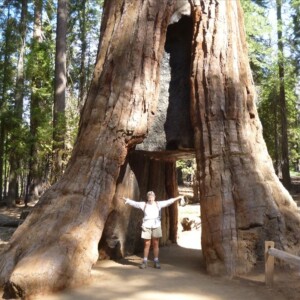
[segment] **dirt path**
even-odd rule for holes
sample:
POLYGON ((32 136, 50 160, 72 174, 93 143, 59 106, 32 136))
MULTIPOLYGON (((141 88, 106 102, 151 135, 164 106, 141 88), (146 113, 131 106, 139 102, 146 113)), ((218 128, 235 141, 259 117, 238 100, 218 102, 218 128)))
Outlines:
MULTIPOLYGON (((160 255, 162 269, 158 270, 151 267, 141 271, 138 267, 142 258, 138 256, 130 256, 118 261, 98 261, 92 271, 92 278, 89 286, 63 292, 53 295, 45 295, 32 298, 38 300, 83 300, 87 299, 92 300, 120 300, 124 299, 137 300, 151 300, 155 299, 164 300, 258 300, 300 300, 300 273, 294 270, 276 271, 274 288, 267 288, 264 284, 264 275, 262 267, 244 277, 229 279, 209 276, 205 271, 200 246, 201 228, 194 228, 190 231, 179 232, 178 245, 173 244, 169 246, 161 248, 160 255)), ((200 209, 196 204, 180 208, 180 218, 184 216, 191 219, 199 217, 200 209)), ((6 244, 12 232, 10 228, 0 231, 0 248, 6 244)), ((0 213, 13 217, 19 217, 21 210, 7 211, 0 209, 0 213)))
MULTIPOLYGON (((172 245, 161 249, 161 255, 162 269, 158 270, 151 267, 141 271, 138 266, 142 258, 135 256, 131 256, 118 262, 110 261, 102 261, 97 263, 92 272, 92 282, 90 286, 50 296, 43 296, 42 299, 49 300, 90 299, 88 300, 101 299, 119 300, 124 299, 139 300, 143 299, 176 300, 263 300, 280 300, 287 299, 282 294, 277 291, 267 288, 261 283, 239 279, 232 280, 216 277, 208 276, 205 272, 202 263, 201 251, 193 249, 187 249, 176 245, 172 245)), ((40 296, 35 299, 41 299, 40 296)))
MULTIPOLYGON (((204 266, 200 246, 200 241, 201 233, 200 228, 194 229, 190 231, 179 231, 178 240, 178 244, 173 244, 160 249, 160 258, 162 266, 161 270, 154 269, 151 261, 148 268, 144 270, 138 269, 141 261, 141 256, 133 255, 119 261, 98 261, 92 271, 92 280, 90 286, 85 287, 63 292, 55 295, 41 297, 45 300, 129 300, 151 300, 155 299, 164 300, 288 300, 300 300, 299 293, 297 295, 297 289, 291 289, 288 295, 285 280, 274 289, 266 287, 264 283, 264 275, 263 270, 254 272, 254 273, 243 278, 228 279, 219 277, 214 277, 207 275, 204 266)), ((196 205, 181 208, 180 212, 180 216, 187 216, 192 219, 200 215, 196 205)), ((280 276, 276 276, 276 281, 281 278, 288 279, 284 274, 279 273, 280 276)), ((290 284, 297 282, 294 276, 290 284)), ((41 299, 40 296, 34 299, 36 300, 41 299)))

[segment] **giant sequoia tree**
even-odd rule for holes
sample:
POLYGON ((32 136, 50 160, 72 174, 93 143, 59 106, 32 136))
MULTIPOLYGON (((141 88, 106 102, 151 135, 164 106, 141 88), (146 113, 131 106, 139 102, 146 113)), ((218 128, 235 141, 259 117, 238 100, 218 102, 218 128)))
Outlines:
MULTIPOLYGON (((98 55, 93 78, 81 117, 80 128, 73 154, 64 176, 46 192, 27 219, 16 231, 0 261, 1 282, 5 284, 5 296, 10 297, 25 296, 30 294, 51 291, 82 284, 88 280, 92 266, 98 258, 98 244, 107 249, 113 249, 120 255, 137 249, 139 244, 136 235, 138 223, 135 213, 118 201, 120 195, 139 197, 150 187, 159 191, 159 197, 172 196, 176 193, 174 170, 174 157, 185 151, 195 151, 197 161, 197 173, 200 184, 202 227, 202 246, 207 270, 212 273, 235 274, 248 271, 263 254, 262 246, 265 239, 273 239, 277 246, 297 253, 299 248, 299 237, 298 228, 300 219, 294 202, 276 177, 262 137, 261 127, 255 105, 255 91, 248 62, 242 12, 239 1, 183 0, 147 0, 111 0, 105 2, 98 55), (170 91, 169 105, 162 105, 158 99, 161 68, 168 61, 173 68, 170 73, 170 80, 165 80, 176 90, 170 91), (182 121, 183 109, 175 110, 180 105, 190 106, 189 125, 176 127, 178 134, 172 133, 172 124, 182 121), (176 47, 189 53, 188 82, 185 67, 179 67, 179 74, 174 66, 180 66, 181 56, 173 56, 176 47), (155 136, 160 137, 160 130, 165 130, 165 147, 155 141, 155 136), (173 102, 180 87, 185 104, 173 102), (181 24, 183 33, 178 40, 175 28, 176 24, 181 24), (164 117, 167 122, 161 128, 155 121, 164 117), (188 36, 192 42, 186 47, 188 36), (186 134, 179 134, 189 128, 186 134), (192 133, 192 142, 188 137, 192 133)), ((164 239, 174 239, 176 207, 164 212, 164 239)))

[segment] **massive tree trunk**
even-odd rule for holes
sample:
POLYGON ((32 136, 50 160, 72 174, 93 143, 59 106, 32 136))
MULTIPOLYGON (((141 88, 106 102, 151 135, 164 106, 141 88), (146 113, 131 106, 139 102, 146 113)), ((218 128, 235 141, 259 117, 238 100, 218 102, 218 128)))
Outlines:
POLYGON ((192 119, 195 133, 195 146, 200 187, 200 198, 202 222, 202 246, 207 268, 211 273, 226 273, 232 275, 249 271, 258 259, 263 259, 264 239, 274 240, 277 248, 284 248, 299 253, 299 214, 295 203, 281 184, 276 176, 262 136, 261 126, 255 106, 255 91, 249 66, 243 23, 243 16, 239 1, 200 1, 200 5, 193 4, 192 14, 194 19, 193 58, 191 82, 192 119))
MULTIPOLYGON (((248 271, 263 254, 263 239, 273 239, 278 247, 299 251, 299 218, 296 207, 276 176, 263 139, 254 101, 255 93, 248 62, 243 27, 243 19, 239 1, 198 1, 191 4, 193 22, 185 18, 181 24, 184 28, 182 37, 178 40, 171 34, 168 45, 178 45, 193 33, 193 45, 179 50, 191 51, 192 68, 189 87, 185 82, 184 77, 171 75, 170 85, 191 90, 191 113, 193 128, 184 135, 194 134, 194 142, 179 133, 188 126, 178 126, 178 136, 174 135, 167 126, 156 126, 155 120, 162 118, 169 124, 169 117, 181 123, 183 109, 176 110, 176 105, 170 100, 169 107, 158 101, 160 65, 169 21, 177 21, 182 15, 176 11, 171 18, 174 7, 173 1, 163 0, 134 1, 118 0, 105 2, 101 33, 101 41, 93 79, 82 114, 78 138, 68 167, 62 179, 49 189, 23 224, 15 233, 0 261, 1 281, 5 283, 5 294, 11 297, 51 291, 84 283, 89 277, 91 268, 98 256, 98 242, 101 238, 101 246, 114 250, 113 255, 124 255, 129 244, 134 245, 130 252, 139 247, 138 227, 139 223, 138 212, 126 208, 117 198, 124 195, 135 199, 142 198, 148 189, 158 190, 160 198, 176 195, 174 159, 178 153, 188 153, 194 145, 197 161, 197 171, 201 194, 202 238, 203 251, 208 272, 232 274, 248 271), (165 138, 164 145, 156 145, 154 137, 165 138), (145 139, 143 144, 133 148, 145 139)), ((168 239, 174 240, 176 209, 174 207, 165 212, 164 231, 168 231, 168 239)), ((166 49, 170 58, 170 65, 179 65, 172 52, 166 49)), ((177 0, 178 7, 187 5, 191 1, 177 0)))
POLYGON ((93 79, 81 117, 80 128, 76 144, 67 169, 61 180, 49 189, 26 220, 13 236, 6 252, 2 255, 0 263, 1 283, 5 282, 5 292, 7 297, 16 297, 56 290, 85 283, 89 279, 91 268, 98 257, 97 247, 106 221, 115 192, 120 168, 124 163, 128 149, 146 137, 150 120, 153 116, 159 89, 159 62, 162 55, 167 27, 172 9, 172 1, 154 1, 106 1, 104 11, 101 34, 100 52, 98 56, 93 79))

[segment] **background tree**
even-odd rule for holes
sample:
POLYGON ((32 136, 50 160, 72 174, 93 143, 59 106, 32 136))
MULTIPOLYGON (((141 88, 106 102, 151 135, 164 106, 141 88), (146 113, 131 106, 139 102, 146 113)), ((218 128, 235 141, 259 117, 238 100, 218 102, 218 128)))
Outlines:
POLYGON ((178 184, 184 184, 184 180, 186 182, 192 182, 196 166, 195 164, 195 160, 193 159, 188 159, 184 160, 178 160, 176 163, 177 174, 178 180, 178 184))
POLYGON ((79 103, 80 107, 82 107, 84 102, 84 100, 86 93, 86 89, 87 75, 85 71, 86 60, 87 42, 86 38, 87 34, 87 21, 86 17, 87 7, 88 2, 86 1, 82 1, 82 9, 80 10, 81 16, 79 26, 81 34, 81 52, 80 56, 81 56, 80 62, 81 60, 80 67, 80 76, 79 97, 79 103))
MULTIPOLYGON (((49 169, 54 170, 55 162, 51 152, 57 143, 53 140, 53 117, 54 94, 53 87, 55 48, 55 14, 57 7, 57 1, 46 1, 41 9, 42 18, 42 40, 38 43, 33 42, 32 34, 23 36, 22 30, 28 27, 29 31, 34 27, 34 11, 37 3, 33 1, 32 5, 28 5, 26 27, 22 26, 22 1, 5 1, 0 12, 0 42, 1 50, 0 60, 1 70, 6 65, 6 71, 0 73, 0 87, 2 93, 3 87, 10 92, 5 97, 5 104, 2 108, 0 118, 3 132, 0 136, 1 169, 1 195, 4 204, 13 204, 20 195, 21 201, 26 195, 26 201, 39 197, 45 188, 45 183, 51 181, 49 169), (22 84, 22 75, 20 71, 22 67, 22 42, 24 54, 23 67, 26 71, 22 84), (32 88, 31 81, 39 81, 39 87, 32 88), (16 102, 23 112, 16 116, 16 102), (38 177, 35 188, 33 176, 38 177), (8 44, 5 37, 10 34, 8 44), (22 97, 23 104, 19 101, 22 97), (9 21, 9 27, 6 26, 9 21)), ((82 1, 72 1, 71 6, 72 20, 69 20, 68 49, 69 60, 68 65, 68 83, 65 116, 61 118, 61 122, 66 124, 64 157, 60 161, 63 170, 66 165, 75 140, 78 129, 79 111, 83 104, 83 98, 79 101, 79 90, 87 89, 87 83, 90 79, 97 50, 97 42, 95 42, 99 37, 99 32, 102 1, 96 0, 85 1, 86 13, 84 17, 80 14, 82 1), (82 24, 86 24, 87 31, 84 38, 85 43, 81 43, 82 34, 80 30, 79 19, 82 24), (77 84, 80 73, 84 79, 84 88, 77 84), (84 59, 81 59, 80 53, 84 53, 84 59), (83 52, 81 45, 85 45, 83 52)))
POLYGON ((296 67, 296 78, 297 82, 295 84, 297 90, 296 93, 296 98, 295 105, 296 109, 293 110, 294 114, 296 111, 296 118, 294 123, 295 125, 292 131, 293 143, 291 147, 291 153, 293 158, 294 168, 296 171, 300 172, 300 145, 298 141, 300 140, 300 91, 299 87, 300 71, 300 4, 299 0, 292 0, 291 3, 292 27, 292 34, 289 39, 291 46, 292 44, 291 53, 293 56, 294 63, 296 67))
POLYGON ((22 0, 22 4, 20 20, 19 27, 19 33, 20 39, 18 51, 18 56, 16 80, 15 97, 15 102, 12 109, 12 117, 10 120, 11 130, 10 135, 10 139, 8 140, 10 173, 9 171, 9 185, 7 199, 7 203, 9 206, 14 205, 19 195, 19 190, 18 177, 20 173, 21 163, 23 155, 22 146, 20 142, 22 134, 22 124, 24 96, 25 92, 24 81, 24 56, 26 44, 27 18, 27 0, 22 0))
POLYGON ((287 116, 286 102, 285 79, 284 56, 283 36, 282 15, 281 9, 282 11, 282 0, 276 0, 277 8, 277 26, 278 48, 278 53, 279 87, 279 102, 280 106, 281 128, 281 136, 282 156, 281 165, 282 173, 282 177, 283 183, 288 190, 291 186, 291 182, 289 170, 289 161, 288 140, 288 136, 287 129, 288 131, 287 116))
POLYGON ((294 57, 297 68, 297 74, 299 77, 300 63, 300 4, 299 0, 291 0, 291 6, 292 26, 293 30, 292 31, 293 33, 291 37, 291 45, 293 45, 292 50, 293 50, 292 55, 294 52, 294 57))
POLYGON ((27 72, 30 79, 31 89, 30 112, 30 132, 31 136, 30 143, 29 166, 25 200, 26 203, 34 199, 38 199, 39 195, 39 191, 44 181, 46 181, 49 175, 49 157, 51 157, 52 127, 52 114, 53 84, 51 79, 53 72, 53 66, 51 58, 53 54, 53 45, 49 46, 49 40, 52 28, 50 23, 42 22, 43 0, 34 0, 34 26, 31 50, 28 60, 27 72))
POLYGON ((250 52, 251 66, 254 73, 254 79, 257 86, 259 94, 258 103, 259 112, 262 121, 264 137, 270 154, 273 159, 274 166, 277 174, 282 178, 281 162, 283 142, 282 141, 282 129, 286 126, 286 131, 288 143, 288 157, 290 161, 289 168, 295 170, 299 153, 298 147, 295 138, 299 129, 299 126, 295 118, 295 112, 297 115, 297 97, 296 93, 297 81, 297 72, 295 68, 296 57, 294 49, 296 40, 297 40, 291 25, 288 21, 290 12, 294 12, 291 6, 294 1, 285 1, 284 5, 285 21, 281 20, 281 43, 277 37, 275 41, 274 36, 277 36, 277 31, 270 30, 270 25, 275 29, 275 21, 277 13, 277 7, 276 3, 269 1, 242 1, 244 7, 246 18, 245 17, 250 52), (286 125, 282 125, 281 118, 280 97, 280 85, 282 86, 284 80, 286 111, 286 125), (283 80, 279 80, 278 66, 284 67, 285 75, 283 80), (280 43, 287 51, 280 52, 278 46, 280 43), (250 22, 254 17, 257 22, 250 22), (265 18, 272 14, 274 17, 265 18))
POLYGON ((71 97, 75 96, 80 110, 83 107, 89 84, 94 66, 94 60, 96 56, 98 44, 96 42, 99 38, 100 23, 102 10, 103 0, 83 0, 85 1, 72 0, 70 3, 70 9, 69 30, 70 34, 68 38, 69 47, 68 48, 68 55, 69 63, 68 61, 69 80, 71 97))
POLYGON ((4 72, 1 72, 0 93, 0 113, 1 111, 0 120, 0 195, 1 199, 7 195, 7 190, 4 178, 7 176, 6 153, 6 149, 9 128, 10 124, 9 124, 12 114, 13 99, 14 71, 13 54, 15 50, 15 46, 18 42, 18 38, 16 34, 18 32, 16 20, 13 15, 12 12, 17 3, 14 1, 8 1, 6 8, 6 14, 4 17, 4 28, 1 51, 1 68, 4 72))
POLYGON ((66 65, 67 60, 66 56, 67 46, 67 32, 68 10, 68 0, 59 0, 57 10, 56 44, 55 61, 55 74, 54 97, 53 122, 53 154, 52 181, 56 181, 62 173, 63 169, 63 164, 62 164, 65 154, 66 117, 65 115, 66 103, 66 86, 67 82, 66 65))

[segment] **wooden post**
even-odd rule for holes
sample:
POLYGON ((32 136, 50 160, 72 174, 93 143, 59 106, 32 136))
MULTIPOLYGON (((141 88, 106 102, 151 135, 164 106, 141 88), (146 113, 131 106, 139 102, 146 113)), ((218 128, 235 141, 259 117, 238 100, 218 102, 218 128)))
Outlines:
POLYGON ((274 272, 274 257, 269 254, 268 252, 270 248, 274 248, 274 242, 272 241, 265 241, 265 282, 267 286, 271 286, 273 284, 274 272))

